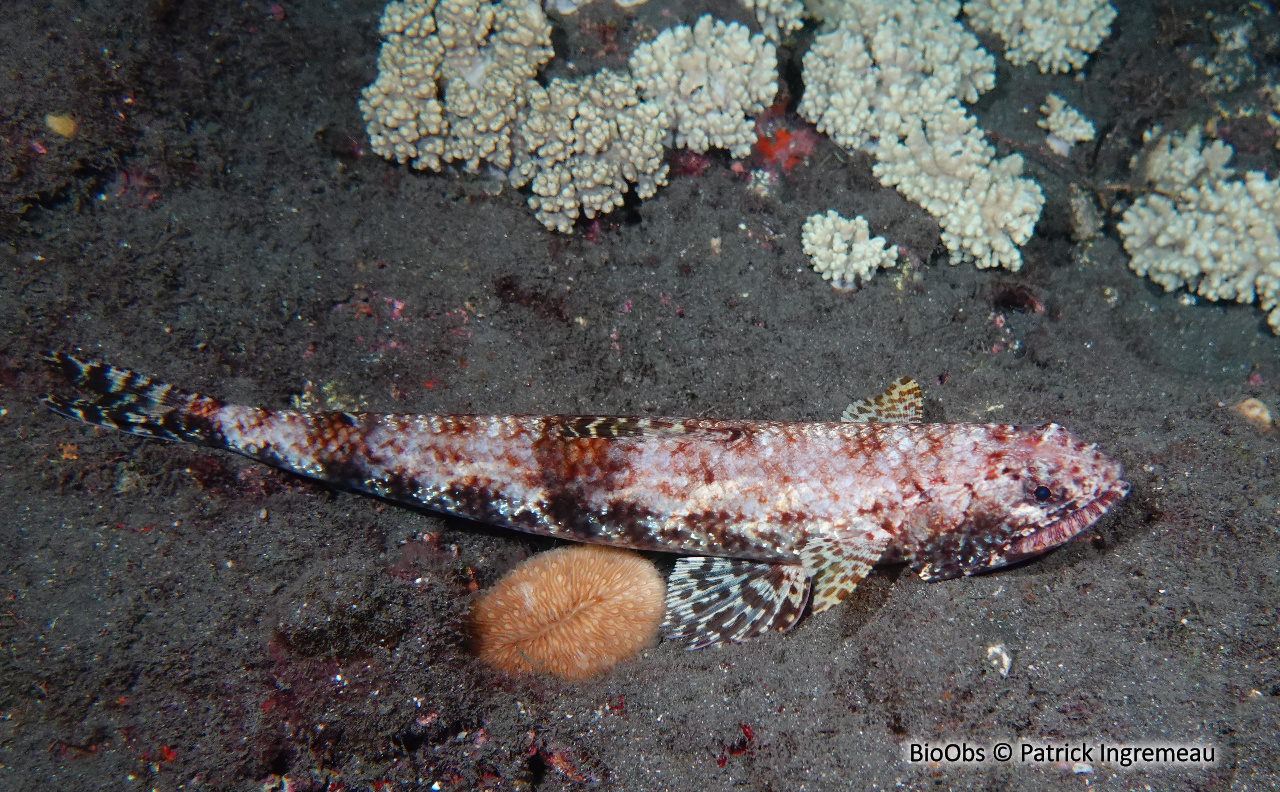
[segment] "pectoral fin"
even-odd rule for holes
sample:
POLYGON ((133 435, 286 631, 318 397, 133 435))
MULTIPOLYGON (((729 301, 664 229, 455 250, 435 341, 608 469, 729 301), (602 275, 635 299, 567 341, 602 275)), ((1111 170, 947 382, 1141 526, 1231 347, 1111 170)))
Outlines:
POLYGON ((808 598, 809 576, 803 567, 795 564, 775 564, 711 557, 686 557, 679 560, 669 580, 666 598, 667 615, 663 627, 667 637, 686 641, 690 650, 730 642, 739 642, 762 634, 771 629, 783 631, 790 629, 799 620, 808 598))
POLYGON ((891 538, 889 533, 879 528, 868 527, 837 538, 808 539, 799 549, 802 566, 815 574, 811 598, 812 613, 820 613, 839 603, 851 593, 879 560, 888 546, 891 538))

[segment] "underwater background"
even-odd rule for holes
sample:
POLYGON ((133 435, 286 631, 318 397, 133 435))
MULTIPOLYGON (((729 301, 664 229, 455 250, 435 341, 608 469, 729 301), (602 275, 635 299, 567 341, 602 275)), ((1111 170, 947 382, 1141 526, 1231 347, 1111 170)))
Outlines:
MULTIPOLYGON (((1280 20, 1262 3, 1125 2, 1085 68, 1063 75, 1009 64, 998 36, 977 35, 995 59, 996 85, 968 108, 1000 157, 1018 153, 1046 200, 1017 272, 950 263, 934 216, 875 178, 871 154, 841 149, 799 117, 801 57, 821 28, 815 21, 782 37, 777 56, 783 91, 749 157, 668 149, 669 184, 560 234, 538 222, 519 191, 490 171, 418 171, 372 154, 357 99, 377 74, 381 2, 7 2, 0 28, 0 530, 0 789, 239 790, 659 790, 998 789, 1253 790, 1277 785, 1280 680, 1280 438, 1264 409, 1280 407, 1280 344, 1258 307, 1166 290, 1133 272, 1115 223, 1146 188, 1135 174, 1151 129, 1199 133, 1233 147, 1232 167, 1278 175, 1272 89, 1280 55, 1280 20), (1055 553, 991 575, 926 584, 901 567, 878 568, 840 607, 752 643, 691 652, 664 641, 602 676, 577 682, 494 671, 470 655, 462 626, 470 600, 520 561, 557 543, 340 492, 229 454, 95 430, 47 413, 37 398, 57 385, 37 361, 45 348, 105 361, 202 393, 262 407, 417 413, 617 414, 826 421, 903 375, 921 382, 929 421, 1064 425, 1124 464, 1133 492, 1106 518, 1055 553), (1101 762, 909 763, 909 744, 1001 742, 1214 745, 1214 765, 1126 768, 1101 762), (837 290, 813 270, 799 239, 806 217, 832 209, 865 219, 900 255, 859 289, 837 290), (1094 122, 1098 136, 1062 156, 1047 145, 1039 108, 1053 92, 1094 122)), ((541 78, 625 67, 633 48, 670 24, 693 24, 703 13, 755 26, 755 13, 727 0, 619 6, 599 0, 569 15, 548 11, 556 56, 541 78)))

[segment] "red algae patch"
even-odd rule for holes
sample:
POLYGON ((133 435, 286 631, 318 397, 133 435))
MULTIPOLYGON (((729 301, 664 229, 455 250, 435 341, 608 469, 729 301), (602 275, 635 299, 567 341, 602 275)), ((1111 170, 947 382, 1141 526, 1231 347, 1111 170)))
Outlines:
POLYGON ((785 103, 778 103, 757 117, 755 126, 756 138, 753 149, 764 169, 779 173, 785 173, 808 158, 820 140, 819 136, 807 123, 785 114, 785 103))
POLYGON ((632 551, 594 545, 576 545, 544 552, 519 564, 483 595, 471 610, 469 625, 473 649, 484 662, 509 672, 539 672, 574 680, 600 674, 651 644, 664 615, 665 586, 653 563, 632 551))

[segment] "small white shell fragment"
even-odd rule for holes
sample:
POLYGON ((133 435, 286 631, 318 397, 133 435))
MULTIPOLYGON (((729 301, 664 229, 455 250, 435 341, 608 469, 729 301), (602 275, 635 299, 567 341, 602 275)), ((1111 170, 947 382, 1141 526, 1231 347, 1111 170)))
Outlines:
POLYGON ((1266 433, 1272 431, 1275 426, 1275 421, 1268 407, 1262 402, 1256 398, 1251 397, 1243 400, 1233 406, 1232 409, 1259 432, 1266 433))
POLYGON ((1007 677, 1009 673, 1012 663, 1012 655, 1008 652, 1003 644, 998 644, 987 647, 987 660, 994 668, 998 669, 1002 677, 1007 677))
POLYGON ((1049 134, 1046 138, 1046 143, 1050 150, 1059 156, 1065 157, 1069 155, 1073 146, 1072 143, 1054 134, 1049 134))

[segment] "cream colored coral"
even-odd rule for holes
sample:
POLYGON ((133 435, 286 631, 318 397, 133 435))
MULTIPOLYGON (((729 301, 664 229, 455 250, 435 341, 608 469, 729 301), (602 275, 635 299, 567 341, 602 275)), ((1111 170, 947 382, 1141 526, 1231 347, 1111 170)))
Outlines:
POLYGON ((837 6, 840 17, 834 30, 817 36, 803 61, 806 92, 798 112, 846 148, 869 147, 874 142, 875 176, 939 218, 943 241, 953 253, 952 262, 971 260, 980 268, 1000 266, 1016 271, 1022 264, 1018 246, 1029 240, 1044 200, 1037 184, 1021 177, 1022 161, 1017 154, 995 161, 994 151, 959 101, 972 101, 994 85, 994 61, 955 19, 959 4, 926 0, 874 1, 837 6))
POLYGON ((777 87, 776 49, 761 34, 751 35, 747 28, 737 23, 726 23, 705 15, 693 27, 677 26, 665 30, 653 40, 636 48, 630 62, 631 71, 645 98, 658 104, 674 126, 674 145, 702 152, 712 147, 728 150, 735 158, 749 155, 755 136, 753 123, 749 117, 758 114, 773 101, 777 87))
POLYGON ((806 88, 799 112, 841 145, 851 149, 863 146, 879 134, 880 120, 894 121, 901 115, 924 116, 950 96, 971 102, 994 86, 994 59, 978 46, 978 41, 953 19, 959 4, 951 2, 873 0, 857 4, 841 3, 824 7, 830 31, 816 37, 804 60, 803 78, 806 88), (880 111, 881 119, 873 119, 873 112, 880 111))
POLYGON ((1200 129, 1193 129, 1185 135, 1164 134, 1158 126, 1143 133, 1144 151, 1130 160, 1130 167, 1137 172, 1142 183, 1154 191, 1173 196, 1196 183, 1221 181, 1235 173, 1227 164, 1233 156, 1233 148, 1217 139, 1203 146, 1200 129))
POLYGON ((472 0, 406 0, 389 3, 384 11, 379 29, 384 39, 378 62, 379 74, 375 82, 363 90, 360 104, 373 150, 380 155, 419 168, 439 170, 445 162, 460 162, 468 170, 478 170, 482 161, 504 170, 511 166, 511 139, 517 114, 525 104, 538 70, 552 57, 549 26, 539 4, 528 0, 502 0, 497 3, 472 0))
MULTIPOLYGON (((1266 30, 1274 29, 1274 22, 1268 19, 1272 13, 1268 4, 1243 4, 1236 13, 1216 13, 1206 10, 1205 17, 1217 46, 1212 54, 1197 56, 1191 63, 1192 67, 1202 71, 1208 78, 1202 86, 1205 91, 1212 94, 1229 92, 1256 78, 1258 70, 1257 64, 1251 55, 1254 39, 1259 38, 1258 22, 1263 22, 1266 30)), ((1266 31, 1261 38, 1271 38, 1274 34, 1266 31)), ((1259 48, 1264 52, 1271 44, 1265 44, 1259 48)))
MULTIPOLYGON (((565 15, 572 15, 582 6, 588 4, 592 0, 546 0, 544 5, 547 10, 555 10, 559 13, 565 15)), ((648 0, 614 0, 616 5, 622 7, 627 7, 644 4, 648 0)))
POLYGON ((1094 125, 1075 109, 1055 94, 1049 94, 1039 111, 1046 116, 1037 122, 1038 126, 1049 131, 1048 144, 1053 151, 1062 156, 1066 156, 1074 143, 1093 140, 1095 135, 1094 125))
POLYGON ((878 268, 892 265, 897 257, 897 248, 887 247, 884 237, 870 237, 868 222, 860 215, 851 220, 841 216, 833 209, 823 214, 817 214, 808 218, 802 227, 802 248, 812 261, 815 270, 835 288, 850 289, 870 279, 878 268))
POLYGON ((764 35, 775 43, 788 33, 803 27, 804 3, 799 0, 741 0, 743 6, 755 12, 757 21, 764 35))
POLYGON ((579 215, 591 218, 622 205, 624 192, 633 188, 640 198, 651 197, 666 180, 667 167, 663 161, 662 139, 668 123, 658 104, 640 101, 632 81, 624 75, 604 70, 579 80, 554 79, 546 88, 536 87, 530 92, 529 104, 520 121, 516 144, 516 164, 510 175, 516 187, 530 182, 533 193, 528 202, 541 222, 548 227, 568 234, 579 215))
POLYGON ((466 0, 407 0, 387 5, 380 28, 386 40, 379 58, 380 77, 365 90, 360 105, 366 118, 373 149, 380 155, 438 171, 444 163, 457 162, 473 172, 484 163, 505 173, 514 186, 531 186, 530 205, 546 227, 568 233, 579 216, 591 218, 620 206, 629 188, 645 199, 667 180, 661 141, 669 125, 665 111, 654 102, 642 102, 632 78, 606 70, 579 80, 553 79, 545 88, 533 78, 551 56, 549 26, 537 2, 466 0))
POLYGON ((1110 33, 1110 25, 1116 15, 1115 9, 1104 0, 966 0, 964 10, 974 28, 997 33, 1006 44, 1005 58, 1015 66, 1035 62, 1042 73, 1063 72, 1082 67, 1090 55, 1110 33))
POLYGON ((1268 321, 1273 330, 1280 333, 1280 184, 1258 171, 1246 172, 1242 181, 1233 178, 1235 171, 1225 166, 1232 149, 1219 141, 1201 147, 1198 129, 1184 136, 1172 135, 1159 139, 1145 161, 1133 163, 1143 168, 1142 177, 1157 190, 1140 198, 1127 210, 1118 226, 1134 272, 1147 276, 1169 291, 1182 287, 1210 300, 1229 299, 1244 303, 1256 303, 1269 312, 1268 321))

